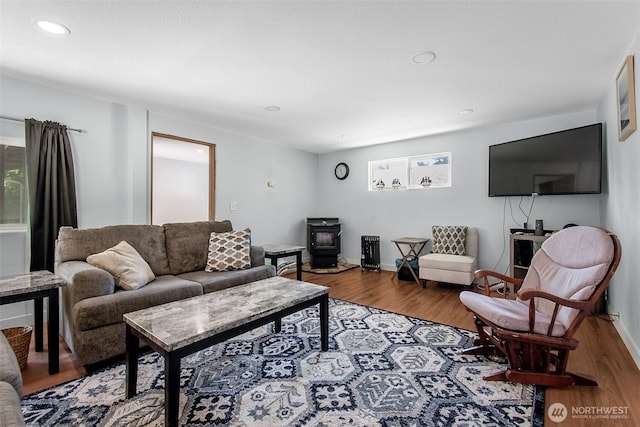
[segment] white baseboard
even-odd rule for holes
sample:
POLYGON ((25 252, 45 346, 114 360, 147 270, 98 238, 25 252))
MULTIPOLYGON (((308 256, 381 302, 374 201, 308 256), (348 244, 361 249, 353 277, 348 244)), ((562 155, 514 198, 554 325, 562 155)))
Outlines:
MULTIPOLYGON (((391 264, 381 264, 381 270, 387 271, 391 271, 395 272, 397 270, 396 269, 395 265, 391 264)), ((345 259, 346 262, 352 264, 361 265, 361 259, 345 259)))
MULTIPOLYGON (((13 316, 15 317, 5 318, 0 320, 0 329, 4 329, 12 327, 31 325, 35 324, 33 314, 23 314, 25 315, 13 316)), ((45 316, 47 315, 45 310, 45 316)), ((45 319, 48 317, 44 317, 45 319)))
POLYGON ((636 344, 633 339, 629 333, 623 322, 616 320, 613 324, 631 355, 638 368, 640 368, 640 349, 637 342, 636 344))

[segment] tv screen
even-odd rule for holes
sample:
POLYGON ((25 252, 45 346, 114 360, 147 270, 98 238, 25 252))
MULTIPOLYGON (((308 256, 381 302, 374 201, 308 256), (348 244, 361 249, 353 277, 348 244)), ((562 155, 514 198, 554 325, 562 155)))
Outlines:
POLYGON ((533 194, 542 195, 577 194, 597 194, 601 192, 602 140, 602 123, 591 125, 489 146, 489 196, 529 196, 533 194))

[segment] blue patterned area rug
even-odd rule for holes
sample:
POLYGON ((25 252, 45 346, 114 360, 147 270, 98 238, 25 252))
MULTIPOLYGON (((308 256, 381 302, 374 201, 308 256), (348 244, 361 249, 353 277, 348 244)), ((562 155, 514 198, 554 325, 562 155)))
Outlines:
MULTIPOLYGON (((472 332, 364 306, 330 299, 330 352, 319 352, 319 318, 317 306, 283 318, 281 334, 273 334, 271 324, 182 359, 180 411, 180 425, 279 426, 542 426, 544 418, 544 392, 542 388, 505 382, 484 382, 482 376, 500 369, 501 365, 483 357, 460 355, 460 350, 471 345, 472 332)), ((22 406, 26 422, 31 426, 159 426, 164 424, 164 390, 163 359, 153 351, 140 357, 137 396, 125 401, 125 367, 123 362, 90 375, 25 397, 22 406)))

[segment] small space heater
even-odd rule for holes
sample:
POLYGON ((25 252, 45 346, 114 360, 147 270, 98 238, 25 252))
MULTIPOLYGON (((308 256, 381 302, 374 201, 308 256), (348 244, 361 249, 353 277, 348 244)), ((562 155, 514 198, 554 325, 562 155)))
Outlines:
POLYGON ((370 269, 379 272, 381 268, 380 261, 380 236, 361 236, 361 269, 370 269))

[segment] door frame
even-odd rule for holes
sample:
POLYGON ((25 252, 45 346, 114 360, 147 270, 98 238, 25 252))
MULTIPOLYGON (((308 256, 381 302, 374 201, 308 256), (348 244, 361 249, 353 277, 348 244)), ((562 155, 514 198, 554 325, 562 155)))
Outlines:
POLYGON ((209 190, 208 217, 209 221, 215 221, 215 216, 216 172, 216 144, 178 136, 152 131, 151 134, 151 166, 150 170, 151 174, 150 181, 151 184, 150 189, 150 222, 153 223, 153 187, 154 165, 154 155, 153 151, 154 147, 154 138, 157 137, 207 146, 209 149, 209 190))

